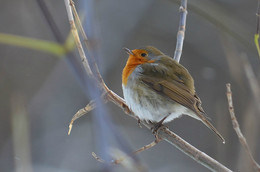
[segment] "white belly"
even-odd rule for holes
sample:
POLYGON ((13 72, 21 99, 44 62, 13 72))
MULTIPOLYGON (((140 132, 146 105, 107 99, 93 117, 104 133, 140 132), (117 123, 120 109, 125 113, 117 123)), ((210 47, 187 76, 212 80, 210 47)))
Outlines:
MULTIPOLYGON (((154 122, 158 122, 166 116, 168 116, 164 121, 164 123, 170 122, 174 119, 179 117, 184 114, 191 114, 190 110, 183 106, 172 101, 170 101, 163 97, 159 98, 158 97, 154 91, 147 89, 143 94, 144 96, 140 96, 135 90, 135 92, 127 86, 122 85, 123 91, 124 96, 126 103, 129 107, 135 114, 137 116, 142 120, 154 122), (145 95, 149 95, 150 101, 147 101, 147 96, 145 99, 145 95)), ((192 117, 194 117, 193 114, 192 117)))

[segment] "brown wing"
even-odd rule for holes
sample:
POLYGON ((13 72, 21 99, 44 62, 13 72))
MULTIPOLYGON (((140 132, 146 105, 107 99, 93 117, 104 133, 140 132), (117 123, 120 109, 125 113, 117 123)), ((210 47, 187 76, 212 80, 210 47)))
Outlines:
POLYGON ((208 121, 204 115, 205 113, 201 106, 201 102, 199 98, 195 93, 195 95, 191 94, 191 93, 187 87, 183 83, 176 81, 173 80, 170 82, 166 80, 147 76, 143 76, 142 78, 141 76, 141 80, 152 89, 159 93, 160 94, 167 97, 193 111, 202 122, 215 133, 219 136, 221 140, 225 143, 224 139, 214 126, 208 121))
MULTIPOLYGON (((200 100, 190 93, 187 87, 183 84, 174 80, 171 82, 161 79, 154 78, 145 76, 141 78, 142 81, 151 88, 162 95, 163 95, 182 105, 195 112, 196 112, 197 107, 196 109, 195 106, 196 104, 200 104, 200 100)), ((204 112, 202 108, 202 112, 204 112)))

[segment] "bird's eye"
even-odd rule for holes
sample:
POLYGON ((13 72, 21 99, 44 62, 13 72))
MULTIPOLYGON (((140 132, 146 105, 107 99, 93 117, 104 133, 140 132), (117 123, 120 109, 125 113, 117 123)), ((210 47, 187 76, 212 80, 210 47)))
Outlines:
POLYGON ((144 57, 148 54, 145 53, 142 53, 141 56, 144 57))

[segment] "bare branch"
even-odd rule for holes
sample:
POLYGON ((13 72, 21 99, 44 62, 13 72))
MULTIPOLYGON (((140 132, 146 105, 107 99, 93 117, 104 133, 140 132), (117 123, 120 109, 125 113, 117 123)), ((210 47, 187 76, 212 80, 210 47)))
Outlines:
POLYGON ((94 101, 92 101, 94 100, 90 101, 90 103, 85 106, 85 107, 81 109, 73 116, 69 125, 69 128, 68 135, 70 135, 73 125, 74 121, 86 114, 91 111, 95 108, 96 108, 96 105, 94 101))
POLYGON ((187 142, 177 135, 167 128, 163 128, 162 130, 158 131, 158 134, 160 138, 166 141, 174 146, 187 155, 193 159, 198 163, 204 166, 209 169, 209 170, 214 171, 231 172, 231 170, 226 167, 225 166, 203 152, 199 150, 187 142))
MULTIPOLYGON (((180 150, 195 160, 200 164, 213 171, 232 171, 220 163, 194 147, 185 141, 166 127, 163 127, 158 130, 158 138, 166 141, 173 145, 180 150)), ((97 85, 101 87, 102 90, 104 90, 104 99, 112 102, 124 110, 125 113, 134 118, 138 121, 138 119, 129 108, 126 104, 124 99, 119 96, 109 89, 104 82, 99 72, 98 68, 96 64, 91 64, 92 67, 94 65, 95 77, 91 71, 89 66, 85 66, 85 65, 89 65, 88 61, 85 55, 81 52, 80 54, 85 67, 86 70, 90 70, 91 72, 87 73, 96 79, 97 85)), ((71 30, 75 32, 74 37, 77 42, 78 49, 79 51, 83 50, 80 41, 78 37, 78 32, 75 31, 76 28, 72 14, 72 11, 69 5, 74 6, 71 0, 64 0, 66 6, 69 19, 71 26, 71 30)), ((184 0, 181 8, 181 12, 185 17, 181 23, 183 23, 180 28, 184 31, 185 29, 186 13, 187 13, 186 9, 186 5, 187 1, 184 0)), ((141 123, 149 129, 152 130, 153 124, 141 123)), ((103 161, 97 157, 96 154, 92 154, 97 160, 103 161)), ((80 116, 75 115, 74 121, 80 116)), ((95 102, 90 102, 93 103, 93 110, 95 102)), ((184 40, 184 33, 182 38, 184 40)), ((84 38, 84 43, 86 39, 88 38, 84 38)), ((74 10, 75 14, 77 12, 74 10)), ((82 29, 82 30, 84 34, 84 30, 82 29)), ((84 35, 83 33, 83 37, 85 37, 84 35)), ((180 48, 177 49, 180 50, 180 48)), ((181 47, 182 49, 182 44, 181 47)))
POLYGON ((119 164, 123 166, 126 170, 127 171, 143 172, 147 172, 148 170, 147 168, 140 164, 136 164, 133 160, 133 159, 130 155, 124 154, 126 153, 121 151, 118 149, 114 148, 110 150, 110 154, 115 158, 120 157, 122 157, 116 160, 112 160, 111 162, 107 162, 101 158, 97 155, 95 154, 97 153, 92 152, 92 156, 98 161, 102 163, 110 164, 114 164, 118 165, 119 164))
POLYGON ((231 90, 231 86, 228 82, 228 84, 226 84, 227 91, 227 95, 229 110, 232 122, 233 127, 238 137, 241 144, 244 148, 250 159, 253 166, 256 171, 260 172, 260 168, 259 164, 255 161, 248 145, 246 139, 242 133, 240 129, 239 124, 236 118, 233 105, 232 94, 231 90))
MULTIPOLYGON (((122 156, 119 158, 115 157, 117 158, 114 160, 112 160, 111 164, 120 164, 127 159, 132 155, 136 155, 138 153, 142 152, 151 148, 158 144, 161 140, 162 139, 156 138, 156 140, 152 142, 149 144, 148 144, 133 152, 132 153, 131 155, 124 154, 124 156, 122 156)), ((98 161, 104 163, 105 163, 105 161, 94 153, 95 152, 92 152, 92 156, 98 161)))
POLYGON ((76 28, 72 12, 70 5, 70 1, 68 0, 64 0, 68 16, 69 22, 71 27, 71 31, 72 33, 77 47, 81 58, 82 60, 83 65, 89 76, 93 76, 93 74, 89 65, 88 61, 86 60, 86 56, 81 43, 80 40, 77 29, 76 28))
POLYGON ((95 152, 92 152, 92 156, 98 161, 102 163, 105 163, 105 161, 99 157, 97 156, 95 152))
POLYGON ((185 35, 186 23, 186 17, 188 12, 187 11, 187 0, 182 0, 181 3, 180 10, 179 8, 180 12, 180 16, 179 27, 177 35, 176 49, 175 50, 174 57, 173 59, 177 61, 178 62, 179 62, 181 57, 183 46, 184 39, 185 35))
MULTIPOLYGON (((137 150, 132 153, 134 155, 138 154, 139 153, 149 149, 157 145, 161 140, 162 139, 156 138, 156 140, 147 145, 144 146, 137 150)), ((122 163, 120 162, 124 161, 127 156, 125 156, 119 159, 113 161, 115 162, 113 163, 117 164, 122 163)))

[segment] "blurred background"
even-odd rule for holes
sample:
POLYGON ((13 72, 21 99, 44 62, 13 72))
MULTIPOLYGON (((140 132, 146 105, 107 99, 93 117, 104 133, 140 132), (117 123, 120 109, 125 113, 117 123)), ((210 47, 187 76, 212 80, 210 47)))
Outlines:
MULTIPOLYGON (((154 140, 154 136, 145 128, 138 128, 137 121, 124 114, 122 110, 111 103, 103 105, 75 122, 71 135, 67 135, 69 123, 73 115, 93 98, 99 94, 83 70, 77 50, 70 45, 64 50, 64 43, 68 37, 70 28, 65 7, 64 1, 36 0, 1 0, 0 13, 0 113, 0 171, 4 172, 19 171, 53 172, 114 171, 125 171, 123 166, 106 167, 91 156, 91 152, 96 152, 100 157, 105 159, 109 156, 105 152, 111 147, 119 148, 123 150, 135 150, 154 140)), ((186 33, 182 57, 180 61, 190 72, 194 78, 197 92, 201 99, 205 110, 215 126, 226 139, 226 144, 222 144, 216 136, 200 122, 185 116, 168 124, 169 128, 194 146, 234 171, 253 171, 249 158, 239 142, 231 123, 226 98, 226 83, 231 82, 235 111, 242 131, 246 138, 256 161, 260 163, 260 143, 259 72, 260 61, 253 40, 256 29, 256 15, 257 1, 231 0, 221 0, 213 1, 201 0, 193 1, 189 0, 186 33)), ((121 72, 127 60, 127 56, 121 47, 133 49, 147 45, 153 45, 166 54, 173 56, 175 48, 179 19, 179 10, 180 0, 109 0, 91 0, 83 1, 77 0, 75 4, 82 19, 87 33, 95 50, 94 54, 103 77, 108 86, 122 97, 121 80, 121 72)), ((198 171, 203 172, 208 170, 166 142, 161 142, 155 147, 136 156, 137 160, 148 171, 198 171)))

